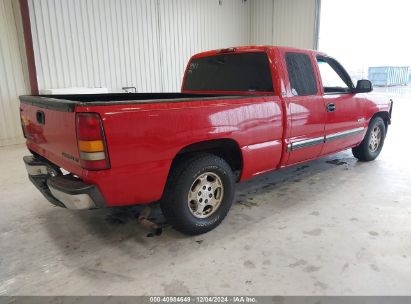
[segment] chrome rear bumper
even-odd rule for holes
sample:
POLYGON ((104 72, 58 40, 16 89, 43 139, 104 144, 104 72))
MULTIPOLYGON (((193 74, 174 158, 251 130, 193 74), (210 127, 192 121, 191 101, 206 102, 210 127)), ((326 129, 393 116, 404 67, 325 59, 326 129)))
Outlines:
POLYGON ((49 162, 35 158, 34 156, 25 156, 23 159, 25 163, 27 171, 29 175, 29 179, 44 196, 48 200, 54 205, 71 209, 91 209, 104 207, 104 200, 98 188, 94 185, 89 185, 77 178, 71 175, 62 175, 60 170, 49 162))

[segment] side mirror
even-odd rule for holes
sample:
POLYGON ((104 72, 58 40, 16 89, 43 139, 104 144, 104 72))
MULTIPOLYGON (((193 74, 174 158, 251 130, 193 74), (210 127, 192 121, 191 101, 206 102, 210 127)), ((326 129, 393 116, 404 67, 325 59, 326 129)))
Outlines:
POLYGON ((371 81, 367 80, 359 80, 358 79, 356 88, 354 90, 355 93, 367 93, 372 91, 373 89, 373 87, 371 81))

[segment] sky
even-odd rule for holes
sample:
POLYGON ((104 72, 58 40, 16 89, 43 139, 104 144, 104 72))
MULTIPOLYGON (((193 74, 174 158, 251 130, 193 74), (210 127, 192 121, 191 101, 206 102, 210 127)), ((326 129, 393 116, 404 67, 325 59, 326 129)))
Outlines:
POLYGON ((319 50, 324 52, 338 60, 350 71, 365 69, 371 66, 397 65, 402 66, 411 66, 411 1, 407 0, 321 0, 320 32, 319 37, 319 50))

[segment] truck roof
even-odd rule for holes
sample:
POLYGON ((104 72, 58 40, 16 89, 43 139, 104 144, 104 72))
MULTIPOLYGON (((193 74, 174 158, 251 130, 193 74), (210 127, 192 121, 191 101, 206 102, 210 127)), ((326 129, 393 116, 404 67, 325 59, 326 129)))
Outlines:
POLYGON ((325 55, 324 53, 314 50, 297 48, 282 46, 260 45, 256 46, 247 46, 231 47, 220 49, 216 49, 198 53, 192 56, 192 59, 206 57, 211 56, 222 53, 231 53, 254 52, 265 52, 271 49, 275 49, 280 50, 286 52, 300 52, 311 53, 321 55, 325 55))

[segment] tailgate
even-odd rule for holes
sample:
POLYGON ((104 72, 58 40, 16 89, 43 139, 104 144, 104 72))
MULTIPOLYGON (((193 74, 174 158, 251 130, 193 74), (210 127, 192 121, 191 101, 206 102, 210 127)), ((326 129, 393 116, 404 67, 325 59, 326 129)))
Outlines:
POLYGON ((73 102, 62 100, 53 100, 32 96, 20 96, 21 104, 20 109, 21 115, 21 119, 27 143, 28 148, 34 152, 44 157, 58 166, 76 175, 81 176, 82 170, 79 164, 79 153, 77 143, 75 115, 75 107, 73 102))

